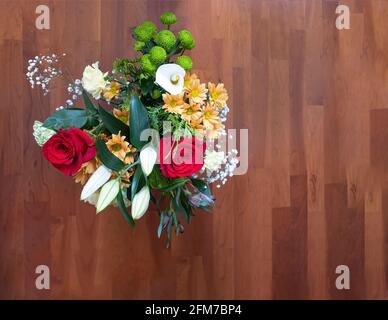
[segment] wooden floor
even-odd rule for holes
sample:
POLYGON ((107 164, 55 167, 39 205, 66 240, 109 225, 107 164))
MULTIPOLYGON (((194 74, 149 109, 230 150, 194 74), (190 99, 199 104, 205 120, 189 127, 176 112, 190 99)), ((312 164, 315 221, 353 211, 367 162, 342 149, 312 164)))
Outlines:
POLYGON ((0 0, 0 60, 1 82, 0 155, 1 159, 0 272, 0 298, 55 299, 105 298, 144 299, 246 299, 388 299, 388 0, 358 0, 340 1, 351 8, 351 30, 338 31, 335 27, 337 1, 327 0, 162 0, 47 0, 51 13, 51 30, 40 31, 35 28, 35 8, 43 1, 29 0, 0 0), (197 47, 192 53, 195 69, 204 80, 223 80, 229 90, 231 111, 229 127, 249 129, 249 169, 247 175, 234 177, 217 195, 218 207, 212 214, 199 214, 186 229, 184 236, 174 240, 171 249, 165 249, 165 240, 159 241, 156 234, 158 218, 155 213, 148 214, 133 232, 114 208, 97 217, 94 208, 79 201, 80 187, 44 161, 32 136, 32 124, 35 119, 43 119, 66 99, 65 90, 60 89, 45 97, 29 88, 24 74, 27 59, 39 53, 67 52, 67 63, 74 76, 80 76, 85 65, 100 59, 103 70, 110 70, 114 57, 133 56, 129 28, 146 19, 155 19, 165 10, 174 10, 180 19, 177 28, 190 28, 197 40, 197 47), (42 264, 49 265, 51 272, 51 289, 39 291, 35 287, 35 267, 42 264), (345 264, 350 267, 350 290, 340 291, 335 288, 336 266, 345 264))

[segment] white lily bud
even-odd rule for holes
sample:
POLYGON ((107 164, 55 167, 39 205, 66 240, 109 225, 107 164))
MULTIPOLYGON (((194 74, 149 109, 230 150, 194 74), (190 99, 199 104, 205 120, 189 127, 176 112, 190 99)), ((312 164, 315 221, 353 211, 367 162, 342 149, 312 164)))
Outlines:
POLYGON ((134 196, 131 207, 131 213, 132 217, 136 220, 139 219, 144 215, 148 208, 150 199, 150 191, 148 186, 145 186, 134 196))
POLYGON ((157 159, 157 151, 153 148, 151 144, 149 144, 144 147, 143 148, 140 153, 140 161, 143 172, 147 177, 152 171, 157 159))
POLYGON ((120 184, 118 180, 112 180, 108 182, 101 188, 101 189, 99 197, 97 202, 96 209, 97 213, 101 212, 103 210, 115 199, 117 195, 120 190, 120 184))
POLYGON ((112 174, 112 171, 108 168, 103 165, 101 165, 91 176, 83 188, 80 199, 83 200, 87 199, 90 196, 109 180, 112 174))

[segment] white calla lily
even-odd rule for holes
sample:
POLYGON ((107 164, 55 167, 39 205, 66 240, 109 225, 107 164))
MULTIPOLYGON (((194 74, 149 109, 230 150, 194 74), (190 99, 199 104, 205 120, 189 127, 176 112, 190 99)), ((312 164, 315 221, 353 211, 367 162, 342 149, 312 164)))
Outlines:
POLYGON ((103 210, 115 199, 117 195, 120 190, 120 185, 119 180, 115 179, 108 182, 102 187, 99 196, 96 206, 96 209, 97 213, 101 212, 103 210))
POLYGON ((110 169, 103 165, 101 165, 91 176, 83 188, 80 199, 85 200, 94 193, 103 185, 109 180, 112 174, 112 172, 110 169))
POLYGON ((148 186, 145 186, 134 196, 131 207, 131 213, 132 217, 136 220, 141 218, 146 212, 148 208, 150 199, 150 191, 148 186))
POLYGON ((159 67, 156 72, 156 83, 169 93, 173 95, 180 94, 183 90, 184 84, 185 70, 180 66, 176 64, 172 63, 170 64, 164 64, 159 67))
POLYGON ((143 172, 147 177, 152 171, 157 159, 157 152, 154 147, 150 144, 149 144, 144 147, 143 148, 140 153, 140 161, 143 172))

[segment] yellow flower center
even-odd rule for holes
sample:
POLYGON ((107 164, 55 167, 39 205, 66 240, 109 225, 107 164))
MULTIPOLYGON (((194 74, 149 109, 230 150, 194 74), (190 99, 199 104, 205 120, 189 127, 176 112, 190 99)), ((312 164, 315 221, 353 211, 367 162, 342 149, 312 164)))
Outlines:
POLYGON ((171 107, 174 107, 172 108, 176 107, 177 103, 174 99, 172 102, 171 100, 171 107))
POLYGON ((211 111, 206 111, 204 114, 204 115, 206 119, 210 119, 211 117, 211 111))
POLYGON ((115 144, 113 145, 112 146, 112 150, 116 152, 121 150, 121 145, 119 144, 115 144))
POLYGON ((179 81, 180 78, 178 74, 173 74, 172 76, 171 74, 170 80, 172 84, 176 85, 179 81))
POLYGON ((193 110, 190 108, 188 108, 186 112, 189 116, 190 115, 193 113, 193 110))
POLYGON ((193 89, 191 93, 192 98, 193 97, 197 97, 199 93, 198 89, 193 89))
POLYGON ((212 94, 212 98, 215 99, 219 98, 218 97, 218 96, 217 92, 213 92, 212 94))

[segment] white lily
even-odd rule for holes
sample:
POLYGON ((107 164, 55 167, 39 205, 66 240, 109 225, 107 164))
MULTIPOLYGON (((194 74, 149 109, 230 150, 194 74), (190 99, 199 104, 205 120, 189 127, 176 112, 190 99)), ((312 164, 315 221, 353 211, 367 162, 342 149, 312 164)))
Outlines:
POLYGON ((111 204, 114 199, 115 199, 117 195, 120 190, 120 185, 119 181, 117 179, 107 182, 101 189, 100 194, 97 203, 96 208, 96 212, 98 213, 105 209, 109 204, 111 204))
POLYGON ((154 147, 150 144, 146 144, 148 145, 144 146, 140 153, 140 161, 143 172, 147 177, 152 171, 157 159, 157 152, 154 147))
POLYGON ((159 67, 156 72, 156 83, 168 92, 173 95, 180 94, 183 90, 184 84, 185 70, 180 66, 176 64, 170 63, 172 64, 164 64, 159 67))
POLYGON ((148 208, 150 199, 150 194, 149 187, 145 186, 134 196, 131 207, 131 213, 132 217, 136 220, 141 218, 144 215, 148 208))
POLYGON ((103 185, 109 180, 112 174, 112 171, 108 168, 103 165, 97 168, 97 169, 88 180, 84 187, 83 188, 80 199, 83 200, 87 199, 90 196, 94 193, 103 185))

